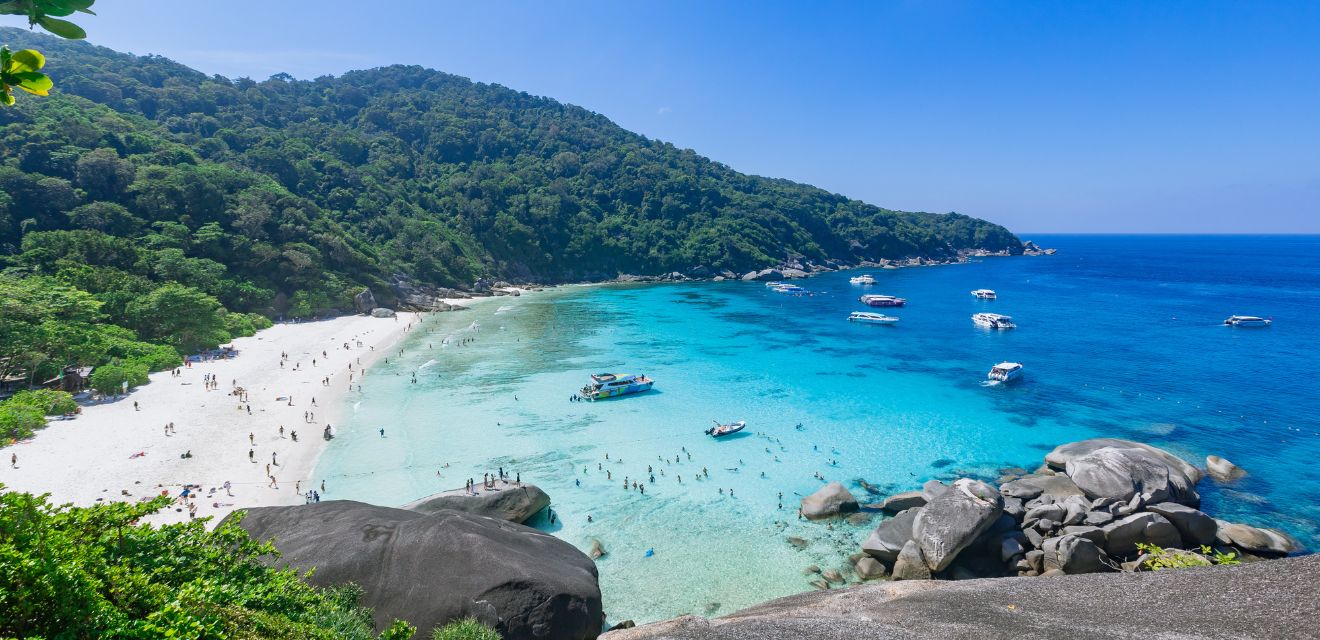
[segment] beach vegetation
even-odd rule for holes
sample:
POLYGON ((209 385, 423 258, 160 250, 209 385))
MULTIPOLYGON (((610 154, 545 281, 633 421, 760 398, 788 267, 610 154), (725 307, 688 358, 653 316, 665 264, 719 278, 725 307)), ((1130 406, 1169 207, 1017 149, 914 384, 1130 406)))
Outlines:
POLYGON ((1240 564, 1240 560, 1235 552, 1214 549, 1208 545, 1201 545, 1199 553, 1175 549, 1165 549, 1156 545, 1144 543, 1137 543, 1137 550, 1146 557, 1141 564, 1146 569, 1154 571, 1158 570, 1183 568, 1199 566, 1232 565, 1240 564))
POLYGON ((145 363, 138 361, 128 360, 126 361, 117 361, 96 367, 91 374, 89 382, 91 388, 101 394, 113 396, 134 388, 148 382, 148 369, 145 363))
POLYGON ((432 640, 501 640, 500 633, 472 618, 467 618, 454 621, 433 630, 432 640))
POLYGON ((371 611, 359 605, 361 591, 353 586, 325 589, 310 586, 297 571, 272 567, 264 562, 278 555, 272 545, 254 540, 232 520, 207 532, 204 519, 159 526, 143 524, 141 519, 170 505, 168 496, 137 503, 116 502, 87 507, 53 506, 46 497, 17 492, 0 492, 0 637, 29 638, 143 638, 148 637, 190 639, 233 638, 365 640, 369 638, 407 639, 413 628, 398 621, 379 637, 373 633, 371 611))

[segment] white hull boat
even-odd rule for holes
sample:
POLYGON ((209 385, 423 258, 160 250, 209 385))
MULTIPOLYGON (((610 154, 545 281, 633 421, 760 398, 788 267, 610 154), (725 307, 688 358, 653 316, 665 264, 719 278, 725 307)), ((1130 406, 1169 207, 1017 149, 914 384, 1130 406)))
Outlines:
POLYGON ((868 312, 852 312, 848 318, 850 322, 856 322, 872 324, 881 324, 892 325, 899 322, 900 318, 883 314, 868 312))

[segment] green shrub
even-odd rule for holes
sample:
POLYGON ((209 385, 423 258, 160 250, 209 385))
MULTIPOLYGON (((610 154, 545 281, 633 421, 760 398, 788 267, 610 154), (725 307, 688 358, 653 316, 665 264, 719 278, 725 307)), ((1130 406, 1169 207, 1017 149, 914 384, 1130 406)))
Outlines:
POLYGON ((1200 566, 1223 565, 1238 565, 1240 561, 1234 552, 1223 552, 1213 549, 1208 545, 1201 545, 1199 553, 1175 549, 1164 549, 1156 545, 1141 543, 1137 543, 1138 551, 1147 556, 1143 563, 1143 567, 1152 571, 1200 566))
MULTIPOLYGON (((358 605, 359 590, 351 588, 319 589, 306 584, 294 570, 268 567, 260 561, 277 553, 272 545, 255 541, 233 522, 207 532, 206 519, 157 527, 138 523, 141 519, 171 504, 165 496, 146 503, 110 503, 88 507, 54 506, 43 496, 4 491, 0 496, 0 568, 0 638, 143 638, 214 639, 229 638, 367 640, 373 637, 371 611, 358 605)), ((397 625, 380 638, 403 640, 411 635, 411 628, 397 625)))
POLYGON ((24 439, 31 437, 37 429, 43 428, 46 421, 45 414, 40 408, 28 405, 17 404, 7 401, 0 404, 0 437, 6 444, 10 441, 24 439))
POLYGON ((103 394, 111 395, 120 394, 126 381, 130 389, 139 386, 148 382, 149 367, 145 363, 133 360, 115 362, 95 368, 90 376, 90 386, 95 390, 103 394))
POLYGON ((74 412, 78 407, 71 394, 63 391, 48 389, 18 391, 4 403, 35 408, 41 411, 43 415, 62 415, 74 412))
POLYGON ((468 618, 451 622, 442 627, 436 628, 432 636, 432 640, 501 640, 501 636, 494 630, 484 625, 472 618, 468 618))
POLYGON ((135 341, 130 343, 117 344, 116 348, 112 354, 121 360, 140 363, 146 366, 149 372, 162 371, 176 368, 182 365, 182 358, 173 346, 135 341))

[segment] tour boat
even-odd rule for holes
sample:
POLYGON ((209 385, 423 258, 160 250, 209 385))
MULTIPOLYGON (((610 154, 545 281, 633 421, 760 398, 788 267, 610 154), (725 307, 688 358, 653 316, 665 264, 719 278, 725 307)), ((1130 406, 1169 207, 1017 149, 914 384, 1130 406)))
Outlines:
POLYGON ((642 374, 610 373, 591 374, 592 383, 583 387, 579 393, 582 397, 591 400, 605 399, 624 395, 649 391, 655 382, 642 374))
POLYGON ((796 285, 786 284, 781 284, 773 288, 772 291, 783 294, 800 296, 809 293, 807 289, 796 285))
POLYGON ((987 375, 988 380, 1003 382, 1009 382, 1018 378, 1023 374, 1023 364, 1012 362, 1003 362, 993 366, 987 375))
POLYGON ((1237 327, 1264 327, 1269 326, 1273 323, 1271 319, 1252 316, 1248 316, 1232 315, 1224 321, 1225 325, 1237 327))
POLYGON ((746 425, 746 421, 739 421, 727 424, 722 424, 714 420, 716 426, 706 430, 706 434, 716 438, 726 436, 741 431, 746 425))
POLYGON ((971 291, 972 295, 979 299, 986 300, 992 300, 997 299, 997 295, 995 291, 988 289, 979 289, 971 291))
POLYGON ((870 312, 862 312, 853 312, 848 316, 849 321, 856 322, 879 324, 893 324, 901 320, 897 317, 889 316, 883 314, 870 312))
POLYGON ((902 298, 886 295, 867 294, 859 297, 859 301, 871 307, 901 307, 905 305, 906 300, 902 298))
POLYGON ((973 322, 979 326, 991 329, 1011 329, 1016 327, 1010 316, 992 313, 977 313, 972 316, 973 322))
POLYGON ((865 274, 850 278, 850 283, 857 285, 871 285, 876 284, 876 280, 870 274, 865 274))
POLYGON ((765 283, 765 287, 770 288, 776 288, 781 286, 785 286, 787 283, 780 281, 771 281, 765 283))

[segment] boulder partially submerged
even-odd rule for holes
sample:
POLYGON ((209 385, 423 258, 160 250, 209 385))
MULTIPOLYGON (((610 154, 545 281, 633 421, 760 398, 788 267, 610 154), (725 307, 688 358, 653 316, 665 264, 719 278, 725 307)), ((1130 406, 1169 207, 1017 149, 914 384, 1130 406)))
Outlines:
POLYGON ((417 626, 427 638, 433 627, 470 616, 494 627, 505 639, 592 639, 600 633, 604 619, 595 563, 572 545, 540 531, 509 522, 451 510, 442 510, 429 514, 350 501, 328 501, 309 505, 253 508, 242 511, 241 527, 258 540, 272 540, 281 554, 272 564, 313 572, 308 580, 320 587, 354 582, 363 588, 362 604, 372 608, 378 629, 399 618, 417 626))
POLYGON ((472 492, 460 489, 438 493, 404 505, 400 508, 426 514, 448 509, 486 516, 522 524, 551 504, 550 497, 537 486, 530 484, 498 484, 493 488, 475 487, 472 492))
POLYGON ((821 519, 836 516, 842 513, 856 512, 860 508, 857 499, 839 481, 829 483, 810 495, 803 498, 801 502, 801 514, 808 519, 821 519))
POLYGON ((1237 480, 1246 475, 1245 471, 1230 461, 1220 456, 1211 455, 1206 457, 1206 464, 1208 473, 1215 479, 1222 482, 1229 482, 1237 480))

